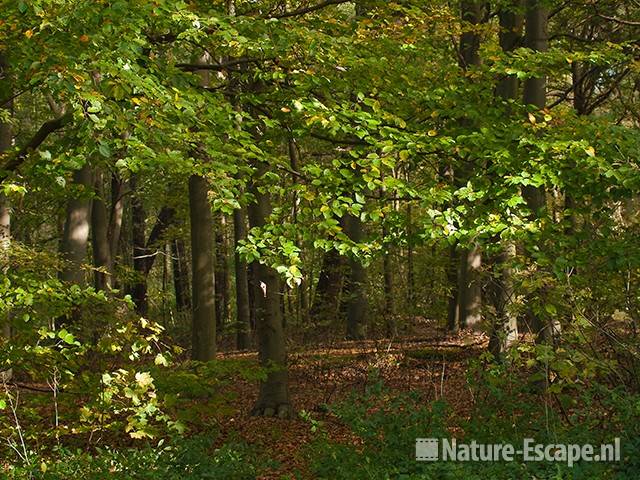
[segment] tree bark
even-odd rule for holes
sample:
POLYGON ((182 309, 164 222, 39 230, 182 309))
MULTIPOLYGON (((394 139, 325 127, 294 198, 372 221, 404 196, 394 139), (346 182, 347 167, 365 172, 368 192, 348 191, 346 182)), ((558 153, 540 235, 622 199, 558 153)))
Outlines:
MULTIPOLYGON (((513 283, 513 270, 511 265, 516 255, 516 245, 512 242, 503 242, 500 253, 496 257, 491 268, 493 273, 492 283, 488 287, 495 312, 494 322, 491 327, 489 349, 494 356, 498 357, 512 345, 518 338, 518 331, 517 316, 509 309, 513 301, 514 290, 513 283)), ((510 52, 516 49, 520 45, 522 38, 523 18, 519 11, 523 6, 523 0, 514 0, 512 4, 506 6, 499 12, 500 24, 501 28, 499 38, 501 47, 504 52, 510 52)), ((496 90, 496 96, 503 100, 515 100, 518 95, 519 79, 514 75, 500 78, 496 90)))
MULTIPOLYGON (((256 323, 259 348, 259 357, 261 366, 267 370, 267 377, 265 381, 261 382, 259 396, 252 413, 256 415, 275 416, 286 419, 292 415, 292 409, 289 396, 286 346, 281 304, 282 293, 279 276, 275 270, 269 266, 254 261, 256 288, 255 306, 256 310, 256 323)), ((255 183, 251 186, 251 191, 256 201, 248 207, 251 228, 264 226, 271 212, 271 204, 268 194, 260 191, 255 183)), ((256 178, 260 178, 266 171, 266 165, 260 165, 256 174, 256 178)))
POLYGON ((218 332, 222 332, 223 328, 229 317, 229 272, 227 258, 226 223, 224 216, 220 215, 216 222, 215 233, 215 288, 216 316, 218 332))
POLYGON ((235 246, 234 253, 235 280, 236 296, 236 318, 237 340, 237 349, 242 350, 249 348, 251 327, 250 322, 250 315, 248 275, 246 262, 242 261, 237 249, 241 241, 247 238, 247 230, 245 222, 245 213, 244 209, 236 209, 233 216, 234 226, 234 242, 235 246))
POLYGON ((136 176, 132 176, 130 182, 133 193, 131 204, 132 220, 133 264, 135 276, 131 290, 132 298, 136 308, 136 312, 141 316, 146 316, 148 312, 147 284, 145 271, 145 265, 147 252, 146 245, 146 221, 147 217, 137 182, 136 176))
POLYGON ((208 361, 215 358, 216 350, 216 325, 214 263, 214 222, 208 198, 208 184, 204 177, 193 174, 189 180, 189 198, 191 229, 192 281, 193 321, 192 330, 192 359, 202 361, 208 361))
POLYGON ((86 165, 74 173, 73 185, 80 188, 80 193, 74 193, 74 197, 68 201, 61 247, 62 258, 66 261, 60 276, 62 281, 81 286, 85 285, 85 273, 81 266, 87 258, 90 223, 91 200, 88 195, 93 185, 90 165, 86 165))
MULTIPOLYGON (((393 276, 391 256, 391 247, 389 244, 386 250, 383 254, 383 269, 384 291, 384 306, 383 315, 385 323, 385 333, 388 339, 396 336, 397 332, 397 328, 395 318, 394 291, 393 276)), ((383 225, 382 232, 383 240, 387 235, 387 229, 383 225)))
POLYGON ((518 331, 517 318, 514 313, 510 310, 510 306, 513 302, 514 289, 513 288, 513 274, 511 265, 516 255, 516 248, 515 243, 511 242, 503 247, 502 251, 494 262, 494 270, 497 274, 489 288, 490 294, 495 310, 495 321, 490 333, 489 351, 497 357, 507 350, 518 339, 518 331))
MULTIPOLYGON (((367 276, 365 268, 358 259, 351 257, 347 261, 348 267, 348 273, 345 287, 346 295, 347 330, 346 338, 350 340, 361 340, 365 338, 366 318, 368 311, 368 303, 366 293, 367 276)), ((352 215, 346 215, 344 219, 344 229, 346 234, 352 241, 357 243, 362 241, 363 233, 363 227, 360 218, 352 215)))
MULTIPOLYGON (((525 43, 527 47, 535 51, 543 52, 548 49, 548 37, 547 28, 548 14, 542 0, 527 0, 526 5, 525 43)), ((526 79, 524 83, 523 100, 525 104, 532 105, 542 110, 546 105, 546 76, 526 79)), ((524 186, 522 192, 529 208, 535 216, 540 217, 546 204, 545 192, 544 187, 524 186)), ((537 334, 537 341, 549 343, 553 335, 552 325, 542 319, 530 309, 529 313, 534 329, 537 334)))
POLYGON ((344 258, 335 250, 330 250, 323 255, 322 263, 312 305, 310 311, 310 318, 314 325, 332 325, 338 319, 340 312, 340 300, 344 282, 344 277, 345 263, 344 258))
MULTIPOLYGON (((457 306, 453 306, 454 299, 450 298, 449 303, 449 329, 454 332, 461 328, 474 327, 478 325, 481 319, 482 291, 480 280, 481 252, 479 245, 475 244, 467 248, 458 248, 458 258, 450 257, 451 264, 449 268, 453 270, 456 262, 458 270, 456 282, 458 287, 451 289, 457 295, 455 299, 457 306)), ((481 64, 479 52, 481 37, 476 27, 485 21, 485 3, 477 0, 462 0, 461 5, 461 19, 463 23, 463 31, 460 38, 459 55, 459 66, 464 70, 481 64)), ((456 175, 457 185, 464 185, 472 173, 471 168, 467 167, 461 169, 456 175)), ((469 120, 463 119, 463 124, 469 127, 469 120)))
POLYGON ((106 205, 104 199, 105 193, 103 184, 104 180, 102 172, 96 169, 94 181, 94 196, 91 214, 92 243, 94 267, 94 285, 97 290, 107 290, 111 285, 113 269, 111 249, 109 239, 109 224, 106 205))
POLYGON ((189 268, 186 256, 184 243, 182 239, 176 239, 171 243, 172 251, 172 265, 174 288, 176 303, 176 308, 178 312, 187 312, 191 307, 191 302, 189 292, 189 268))
MULTIPOLYGON (((0 193, 0 272, 6 274, 8 270, 8 259, 11 242, 11 211, 9 200, 4 194, 0 193)), ((9 78, 10 75, 8 62, 2 51, 0 51, 0 98, 11 98, 13 92, 9 78)), ((11 148, 13 139, 13 133, 10 123, 0 123, 0 156, 11 148)), ((11 337, 11 313, 7 311, 0 320, 1 326, 1 334, 3 342, 8 342, 11 337)), ((0 380, 5 382, 10 380, 12 376, 12 369, 0 371, 0 380)), ((6 107, 12 111, 12 105, 10 102, 6 107)))

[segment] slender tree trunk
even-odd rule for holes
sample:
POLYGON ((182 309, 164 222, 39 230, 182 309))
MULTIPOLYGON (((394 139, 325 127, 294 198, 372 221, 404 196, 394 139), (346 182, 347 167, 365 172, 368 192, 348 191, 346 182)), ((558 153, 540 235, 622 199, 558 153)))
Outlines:
POLYGON ((460 303, 458 300, 460 295, 459 288, 459 262, 460 256, 457 250, 457 245, 455 244, 450 246, 449 251, 449 259, 447 267, 447 282, 451 289, 448 300, 448 330, 456 334, 460 328, 460 303))
MULTIPOLYGON (((124 195, 125 185, 117 175, 113 172, 111 179, 111 209, 109 219, 108 234, 109 248, 112 264, 112 269, 115 265, 115 262, 118 252, 123 221, 124 211, 124 195)), ((113 285, 116 282, 112 281, 113 285)))
POLYGON ((136 307, 136 311, 139 315, 145 317, 148 313, 148 308, 147 285, 145 269, 145 263, 147 258, 146 239, 146 221, 147 217, 137 182, 137 178, 132 176, 130 183, 133 193, 133 197, 131 202, 132 220, 133 261, 135 276, 131 292, 133 301, 136 307))
MULTIPOLYGON (((391 246, 387 246, 387 250, 383 254, 383 269, 384 291, 384 309, 385 333, 388 338, 396 337, 397 329, 395 318, 394 291, 393 276, 391 256, 391 246)), ((383 225, 382 232, 383 239, 386 238, 388 233, 386 228, 383 225)))
POLYGON ((233 216, 234 224, 234 242, 235 246, 234 253, 235 278, 236 298, 236 317, 237 339, 237 349, 242 350, 249 348, 251 327, 250 322, 249 287, 248 282, 248 275, 246 262, 242 261, 237 249, 241 241, 247 238, 247 230, 245 222, 245 213, 244 209, 236 209, 233 216))
POLYGON ((407 245, 407 300, 411 315, 415 315, 416 309, 415 278, 414 269, 414 253, 412 215, 412 208, 410 204, 407 204, 407 218, 406 222, 407 245))
POLYGON ((61 254, 66 263, 60 275, 61 280, 76 285, 85 286, 85 274, 82 265, 87 259, 90 222, 91 200, 88 194, 93 188, 92 173, 90 165, 86 165, 79 170, 75 172, 73 184, 81 190, 78 195, 74 193, 74 197, 68 201, 66 213, 66 217, 61 245, 61 254))
MULTIPOLYGON (((366 293, 367 276, 365 268, 358 259, 350 257, 348 260, 348 273, 346 285, 346 299, 347 327, 346 337, 350 340, 361 340, 365 338, 366 318, 368 311, 368 303, 366 293)), ((350 239, 355 242, 361 242, 363 235, 363 227, 360 218, 350 215, 346 215, 344 219, 344 224, 345 232, 350 239)))
POLYGON ((96 290, 107 290, 111 285, 113 269, 111 251, 109 239, 109 224, 105 202, 104 182, 103 173, 96 169, 94 181, 94 189, 95 193, 91 213, 92 245, 94 266, 96 269, 94 272, 94 283, 96 290))
POLYGON ((226 237, 226 219, 220 215, 216 222, 215 231, 215 251, 216 255, 215 268, 215 286, 216 316, 218 332, 222 332, 224 325, 227 321, 229 316, 229 272, 227 258, 228 253, 226 237))
POLYGON ((189 292, 189 268, 186 256, 184 243, 182 239, 176 239, 171 243, 172 249, 172 265, 174 288, 176 303, 176 308, 178 312, 185 312, 190 310, 191 304, 189 292))
MULTIPOLYGON (((11 211, 9 201, 5 195, 0 193, 0 273, 7 274, 9 266, 8 259, 11 242, 11 211)), ((8 63, 2 51, 0 51, 0 98, 11 98, 12 92, 8 63)), ((10 123, 4 123, 0 122, 0 156, 11 148, 12 144, 13 136, 12 128, 10 123)), ((1 327, 0 334, 4 342, 9 342, 11 335, 11 313, 8 311, 3 313, 0 323, 1 327)), ((13 372, 10 368, 9 370, 0 371, 0 380, 5 382, 10 380, 13 372)), ((11 112, 12 108, 12 104, 5 105, 11 112)))
MULTIPOLYGON (((289 396, 286 347, 281 305, 282 292, 279 277, 276 271, 268 265, 254 262, 255 280, 257 284, 255 301, 256 305, 256 321, 259 350, 260 365, 268 371, 266 381, 261 382, 258 400, 253 409, 253 414, 286 418, 292 414, 289 396)), ((256 201, 248 209, 251 228, 264 226, 271 212, 271 204, 267 193, 260 192, 255 183, 251 188, 256 201)), ((266 170, 266 166, 261 165, 256 174, 256 178, 260 178, 266 170)))

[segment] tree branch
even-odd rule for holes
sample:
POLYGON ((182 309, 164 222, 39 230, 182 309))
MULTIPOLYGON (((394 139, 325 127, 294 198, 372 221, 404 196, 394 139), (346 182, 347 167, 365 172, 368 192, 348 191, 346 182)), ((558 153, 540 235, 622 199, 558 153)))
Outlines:
POLYGON ((256 58, 240 58, 216 64, 181 63, 175 65, 176 67, 188 72, 192 72, 201 70, 222 71, 234 66, 252 63, 258 63, 277 60, 273 58, 260 59, 256 58))
MULTIPOLYGON (((57 118, 48 121, 43 124, 27 144, 19 151, 15 157, 2 167, 2 170, 8 171, 12 171, 18 168, 24 161, 30 152, 31 152, 38 148, 46 139, 51 133, 61 129, 72 122, 73 116, 72 112, 68 112, 63 114, 57 118)), ((0 176, 0 180, 6 178, 6 173, 4 176, 0 176)))
POLYGON ((279 19, 303 15, 319 10, 331 5, 336 5, 346 3, 353 1, 354 0, 325 0, 321 2, 307 7, 303 7, 296 10, 291 11, 276 15, 271 16, 268 18, 275 18, 279 19))
POLYGON ((596 15, 601 18, 610 21, 623 25, 631 26, 640 27, 640 22, 636 21, 632 21, 604 15, 597 13, 596 15))

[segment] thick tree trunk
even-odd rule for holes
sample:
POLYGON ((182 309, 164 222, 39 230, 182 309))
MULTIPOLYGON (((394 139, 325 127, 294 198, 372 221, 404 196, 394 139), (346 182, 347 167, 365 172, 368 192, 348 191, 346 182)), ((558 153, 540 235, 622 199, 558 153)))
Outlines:
MULTIPOLYGON (((482 292, 480 280, 481 251, 479 245, 474 245, 468 248, 459 248, 457 263, 457 287, 451 290, 458 295, 455 299, 457 306, 453 306, 454 298, 449 299, 449 329, 455 332, 459 328, 476 327, 481 320, 482 292)), ((485 3, 477 0, 462 0, 461 5, 461 19, 463 23, 463 31, 460 38, 459 55, 459 65, 462 69, 466 70, 481 63, 479 52, 481 37, 477 29, 478 25, 485 21, 485 3)), ((468 167, 456 172, 456 184, 465 185, 472 172, 468 167)), ((449 268, 454 269, 455 258, 450 257, 451 264, 449 268)), ((463 119, 463 124, 469 124, 468 120, 463 119)))
MULTIPOLYGON (((511 52, 520 46, 522 41, 523 17, 519 11, 523 8, 523 0, 513 0, 512 3, 499 11, 499 18, 500 26, 499 41, 501 48, 504 52, 511 52)), ((505 100, 514 99, 518 99, 518 93, 519 81, 516 75, 505 75, 499 81, 496 90, 496 95, 505 100)))
MULTIPOLYGON (((368 304, 366 291, 367 279, 366 270, 360 261, 356 258, 350 257, 348 260, 348 273, 345 287, 346 295, 345 300, 346 304, 347 322, 347 328, 346 337, 350 340, 360 340, 365 338, 366 318, 368 311, 368 304)), ((363 233, 363 227, 360 218, 350 215, 346 215, 344 219, 344 226, 345 232, 350 239, 356 243, 362 241, 363 233)))
MULTIPOLYGON (((525 42, 527 47, 535 51, 545 52, 548 48, 547 15, 543 0, 527 0, 526 6, 525 42)), ((533 105, 540 109, 546 107, 546 76, 526 79, 524 84, 523 99, 524 103, 533 105)), ((525 186, 522 190, 523 196, 534 215, 538 216, 542 215, 546 204, 544 187, 525 186)), ((539 342, 550 343, 553 334, 551 326, 530 310, 529 314, 539 342)))
POLYGON ((176 301, 176 308, 178 312, 186 312, 191 308, 191 304, 189 290, 189 268, 186 256, 184 243, 182 239, 176 239, 171 243, 172 251, 172 266, 174 289, 176 301))
POLYGON ((94 187, 95 193, 93 201, 91 220, 93 259, 95 271, 94 272, 94 285, 97 290, 107 290, 111 285, 113 269, 111 250, 109 239, 109 223, 106 205, 104 199, 105 194, 103 185, 104 181, 102 172, 96 170, 94 181, 94 187))
POLYGON ((512 268, 511 264, 516 256, 516 247, 514 243, 508 243, 499 255, 494 261, 494 267, 497 274, 490 286, 490 294, 495 310, 495 319, 490 335, 489 349, 492 354, 497 357, 509 348, 518 338, 517 316, 510 310, 510 306, 513 302, 514 288, 513 290, 512 268))
POLYGON ((86 165, 79 170, 75 172, 73 184, 81 190, 68 201, 63 236, 61 242, 61 253, 65 263, 60 276, 61 280, 76 285, 85 286, 85 272, 82 267, 87 258, 90 223, 91 200, 89 194, 93 187, 91 167, 86 165))
POLYGON ((460 324, 461 328, 475 329, 479 328, 482 318, 482 289, 480 271, 482 262, 482 258, 479 245, 476 245, 471 248, 463 250, 461 256, 461 270, 460 274, 461 284, 459 288, 460 294, 459 302, 460 324))
POLYGON ((215 239, 213 218, 208 198, 208 184, 204 177, 197 175, 191 175, 189 182, 189 197, 191 228, 192 279, 193 320, 192 331, 192 356, 193 360, 208 361, 214 359, 216 352, 216 327, 214 257, 215 239))
MULTIPOLYGON (((259 396, 252 413, 256 415, 273 416, 284 418, 291 416, 292 410, 289 397, 286 346, 281 304, 282 293, 279 276, 275 270, 269 266, 254 261, 255 280, 257 284, 255 301, 256 313, 256 323, 259 348, 260 365, 268 371, 266 381, 261 382, 259 396)), ((251 227, 263 227, 271 212, 271 204, 267 193, 260 192, 254 183, 251 191, 257 201, 248 207, 249 218, 251 227)), ((265 172, 265 166, 261 166, 256 175, 258 179, 265 172)))
POLYGON ((459 64, 465 69, 473 65, 480 65, 480 60, 479 51, 481 38, 480 35, 474 27, 482 23, 484 14, 485 2, 474 0, 461 0, 461 18, 463 22, 468 23, 464 27, 460 40, 460 55, 459 64))
MULTIPOLYGON (((501 251, 494 260, 492 265, 493 277, 489 289, 495 312, 495 318, 490 333, 489 351, 498 357, 518 339, 518 329, 517 318, 510 308, 514 295, 512 263, 516 255, 516 245, 512 242, 507 242, 502 245, 501 251)), ((519 11, 523 6, 523 0, 514 0, 512 4, 499 12, 500 24, 500 44, 503 52, 510 52, 519 47, 522 39, 523 18, 519 11)), ((519 79, 514 75, 501 78, 496 89, 496 96, 503 100, 515 100, 518 96, 519 79)))
POLYGON ((311 309, 310 310, 310 318, 314 325, 333 325, 338 318, 340 313, 340 300, 343 287, 345 265, 344 258, 335 250, 330 250, 323 255, 322 263, 311 309))
POLYGON ((249 348, 251 327, 250 322, 249 287, 248 282, 248 275, 246 262, 241 259, 237 249, 241 241, 245 239, 247 235, 247 230, 245 222, 245 214, 244 209, 236 209, 233 216, 234 226, 234 242, 235 246, 234 253, 235 280, 236 296, 236 318, 237 340, 237 349, 242 350, 249 348))

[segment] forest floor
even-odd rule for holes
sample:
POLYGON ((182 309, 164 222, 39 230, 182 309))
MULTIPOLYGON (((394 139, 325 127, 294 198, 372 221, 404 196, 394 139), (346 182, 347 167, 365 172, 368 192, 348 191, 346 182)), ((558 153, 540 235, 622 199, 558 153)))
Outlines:
MULTIPOLYGON (((313 453, 310 446, 320 433, 313 427, 320 425, 331 442, 360 445, 362 441, 331 412, 331 407, 354 394, 362 394, 375 383, 381 382, 390 395, 411 392, 417 394, 422 401, 444 400, 449 408, 449 428, 455 434, 460 421, 469 418, 473 403, 473 395, 467 384, 467 361, 486 350, 488 339, 483 333, 465 332, 453 336, 424 319, 416 319, 410 331, 395 338, 360 341, 340 341, 324 344, 289 346, 289 381, 292 404, 296 413, 292 419, 265 418, 248 415, 259 391, 257 382, 234 378, 223 386, 224 394, 215 405, 195 398, 188 408, 195 414, 191 426, 207 435, 210 428, 218 433, 213 449, 228 443, 245 443, 257 452, 264 452, 269 466, 258 478, 262 480, 290 478, 311 479, 310 466, 313 453)), ((47 384, 25 383, 16 384, 22 399, 30 399, 27 404, 37 405, 41 419, 54 417, 47 384)), ((257 352, 231 351, 219 354, 220 359, 245 360, 249 368, 257 363, 257 352)), ((127 435, 116 435, 101 439, 114 446, 135 446, 136 442, 127 435)), ((64 438, 69 447, 83 448, 83 440, 92 443, 82 436, 71 435, 64 438)), ((0 459, 0 472, 10 466, 0 459)), ((69 399, 72 405, 78 400, 73 396, 69 399)), ((27 424, 28 431, 36 427, 27 424)))
MULTIPOLYGON (((458 335, 448 335, 442 330, 434 328, 427 321, 419 321, 409 336, 401 336, 392 340, 387 339, 355 342, 342 341, 297 351, 294 347, 289 355, 290 389, 293 405, 297 412, 308 412, 314 420, 323 424, 331 441, 358 444, 358 439, 329 412, 327 406, 346 398, 352 393, 363 392, 374 381, 381 381, 392 393, 417 392, 424 401, 444 400, 451 409, 452 418, 462 419, 468 418, 472 404, 472 393, 466 384, 467 360, 485 351, 489 339, 481 333, 464 332, 458 335), (372 380, 371 374, 375 370, 377 377, 372 380)), ((307 447, 313 440, 312 424, 301 416, 289 420, 255 417, 247 415, 256 399, 257 385, 251 382, 237 382, 232 387, 236 400, 231 411, 227 411, 216 420, 222 434, 219 439, 220 445, 232 438, 244 441, 259 451, 270 452, 270 457, 279 465, 258 478, 263 479, 298 478, 311 478, 308 469, 310 451, 307 447)), ((256 354, 232 352, 222 355, 227 358, 252 357, 256 354)))

